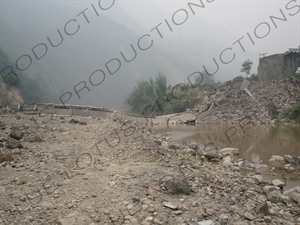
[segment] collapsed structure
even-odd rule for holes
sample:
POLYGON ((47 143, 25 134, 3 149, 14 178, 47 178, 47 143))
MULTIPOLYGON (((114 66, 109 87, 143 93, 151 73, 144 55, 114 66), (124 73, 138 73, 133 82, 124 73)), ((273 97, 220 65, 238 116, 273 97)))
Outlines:
POLYGON ((285 78, 294 74, 300 66, 300 46, 297 48, 291 48, 287 51, 284 53, 269 55, 271 56, 262 57, 259 59, 258 74, 258 79, 259 81, 266 82, 274 80, 280 80, 285 78))

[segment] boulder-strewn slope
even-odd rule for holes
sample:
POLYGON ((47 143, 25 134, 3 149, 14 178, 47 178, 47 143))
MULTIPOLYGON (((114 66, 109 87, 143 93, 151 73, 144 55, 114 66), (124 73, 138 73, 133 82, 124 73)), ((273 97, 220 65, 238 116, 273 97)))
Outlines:
POLYGON ((193 113, 200 114, 211 108, 211 109, 207 116, 203 118, 198 115, 198 123, 230 123, 232 122, 237 123, 248 115, 252 121, 257 121, 263 123, 267 123, 271 121, 273 114, 278 112, 280 113, 285 109, 289 108, 300 101, 300 79, 293 77, 289 77, 280 81, 266 82, 257 82, 249 84, 247 88, 248 92, 241 88, 243 77, 237 77, 232 80, 216 85, 214 89, 197 98, 197 103, 192 110, 193 113))

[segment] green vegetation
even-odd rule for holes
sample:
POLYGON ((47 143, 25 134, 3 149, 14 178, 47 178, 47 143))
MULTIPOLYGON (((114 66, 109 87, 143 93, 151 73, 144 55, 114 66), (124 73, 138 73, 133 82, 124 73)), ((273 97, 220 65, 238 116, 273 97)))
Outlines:
POLYGON ((276 107, 273 105, 271 105, 270 109, 269 107, 269 112, 272 120, 277 119, 278 119, 279 114, 280 114, 276 107))
POLYGON ((279 124, 282 119, 288 119, 295 122, 300 123, 300 102, 299 102, 293 106, 291 108, 285 109, 281 114, 273 104, 269 109, 269 112, 272 120, 276 119, 276 122, 279 122, 279 124))
POLYGON ((300 102, 298 102, 298 103, 291 107, 291 108, 284 110, 281 117, 284 118, 288 118, 286 119, 297 121, 295 122, 300 123, 300 102))
MULTIPOLYGON (((0 75, 1 88, 5 87, 2 91, 0 87, 1 96, 0 100, 0 104, 11 104, 13 96, 9 96, 8 92, 14 87, 19 91, 21 96, 26 103, 38 102, 51 102, 47 95, 45 86, 46 82, 41 79, 37 82, 37 80, 30 77, 26 74, 20 73, 16 76, 12 74, 9 75, 5 78, 6 84, 4 80, 0 75)), ((10 61, 8 57, 0 47, 0 66, 1 70, 10 65, 14 65, 10 61)), ((7 72, 10 70, 8 68, 7 72)))
POLYGON ((246 74, 246 76, 247 78, 250 73, 252 66, 253 62, 252 61, 248 59, 249 60, 244 61, 241 66, 243 67, 241 68, 240 72, 245 72, 246 74))
POLYGON ((296 73, 293 75, 300 79, 300 73, 296 73))
POLYGON ((182 112, 189 108, 193 107, 196 98, 202 93, 207 90, 212 89, 208 84, 214 84, 214 77, 206 75, 203 71, 203 80, 201 84, 201 75, 195 78, 195 82, 192 87, 189 83, 179 83, 173 87, 170 85, 167 86, 167 81, 165 76, 159 72, 157 76, 153 79, 151 78, 147 81, 142 80, 138 81, 136 86, 132 92, 129 95, 125 102, 130 108, 130 112, 141 114, 144 109, 148 106, 153 106, 153 113, 156 115, 169 114, 182 112), (202 84, 205 82, 207 84, 202 84), (200 83, 200 85, 196 85, 200 83))
POLYGON ((247 80, 252 82, 253 81, 258 81, 258 75, 256 74, 252 74, 251 76, 246 78, 247 80))
POLYGON ((296 71, 294 75, 298 78, 300 78, 300 58, 297 62, 298 69, 296 71))

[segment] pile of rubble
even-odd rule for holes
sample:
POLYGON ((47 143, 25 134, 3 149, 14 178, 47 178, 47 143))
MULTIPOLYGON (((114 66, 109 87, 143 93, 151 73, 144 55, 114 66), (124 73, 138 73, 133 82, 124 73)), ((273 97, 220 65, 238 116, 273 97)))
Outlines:
POLYGON ((250 83, 241 76, 233 79, 233 80, 222 83, 213 87, 213 90, 205 93, 197 99, 197 102, 191 112, 197 114, 197 123, 237 123, 248 116, 254 121, 261 123, 269 123, 272 119, 272 111, 280 113, 285 109, 289 108, 300 101, 300 79, 293 77, 289 77, 280 81, 264 82, 256 82, 250 83))
POLYGON ((218 151, 202 149, 197 143, 192 143, 188 146, 172 143, 172 138, 167 134, 156 134, 148 127, 114 118, 72 117, 42 117, 19 114, 0 115, 1 126, 0 135, 0 224, 69 225, 107 225, 111 224, 158 225, 170 224, 187 225, 223 225, 286 224, 290 225, 300 223, 300 186, 286 191, 281 178, 264 181, 259 173, 250 162, 237 158, 239 149, 227 148, 218 151))

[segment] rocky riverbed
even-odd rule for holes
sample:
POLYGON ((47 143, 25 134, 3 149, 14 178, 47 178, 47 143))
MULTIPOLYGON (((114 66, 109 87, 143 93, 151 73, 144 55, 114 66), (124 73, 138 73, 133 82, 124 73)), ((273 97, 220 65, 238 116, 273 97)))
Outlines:
MULTIPOLYGON (((196 142, 189 145, 171 144, 172 137, 167 134, 155 134, 149 126, 136 124, 115 118, 68 117, 32 116, 12 113, 0 116, 0 224, 53 224, 60 225, 135 224, 139 225, 162 224, 197 225, 218 225, 233 224, 237 225, 268 224, 300 224, 300 186, 288 190, 284 189, 286 177, 263 181, 258 168, 254 168, 251 163, 238 157, 239 150, 234 148, 226 148, 218 151, 213 148, 201 149, 196 142)), ((294 179, 299 179, 297 174, 299 163, 298 158, 292 157, 294 163, 286 170, 294 169, 293 173, 294 179)), ((286 164, 291 158, 278 156, 273 160, 286 164)), ((281 171, 273 171, 279 175, 281 171)))

